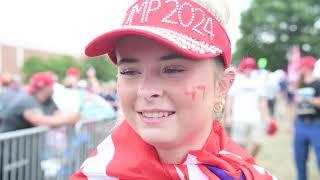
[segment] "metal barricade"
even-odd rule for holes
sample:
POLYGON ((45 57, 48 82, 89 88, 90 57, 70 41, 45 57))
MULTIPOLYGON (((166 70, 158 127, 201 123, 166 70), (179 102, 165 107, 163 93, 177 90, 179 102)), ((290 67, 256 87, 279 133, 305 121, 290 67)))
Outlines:
POLYGON ((41 165, 44 170, 45 175, 45 179, 60 180, 65 180, 69 179, 74 172, 79 169, 83 162, 103 139, 104 139, 108 136, 115 125, 116 120, 112 120, 108 120, 88 121, 83 121, 79 123, 74 127, 63 128, 55 129, 50 129, 47 134, 46 143, 46 158, 44 158, 41 165))
POLYGON ((115 120, 105 119, 106 120, 86 121, 82 121, 75 126, 56 128, 38 127, 10 132, 0 134, 0 179, 5 180, 68 180, 75 171, 79 169, 84 160, 88 157, 90 152, 94 150, 99 143, 110 134, 115 125, 116 121, 115 120))
POLYGON ((47 132, 49 128, 43 127, 36 127, 38 128, 33 128, 4 133, 0 133, 0 179, 5 180, 40 180, 44 179, 42 171, 40 167, 40 154, 44 147, 44 139, 47 132))

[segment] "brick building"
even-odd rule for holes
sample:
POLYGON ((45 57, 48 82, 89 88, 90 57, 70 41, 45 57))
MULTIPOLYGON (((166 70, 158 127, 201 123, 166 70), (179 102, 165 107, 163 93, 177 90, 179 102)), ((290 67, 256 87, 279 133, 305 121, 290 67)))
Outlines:
POLYGON ((9 45, 1 44, 0 42, 0 74, 5 73, 15 74, 19 74, 19 71, 21 67, 22 67, 25 60, 32 56, 37 56, 45 58, 47 58, 50 56, 62 55, 56 53, 48 52, 40 50, 30 49, 29 48, 17 47, 9 45))

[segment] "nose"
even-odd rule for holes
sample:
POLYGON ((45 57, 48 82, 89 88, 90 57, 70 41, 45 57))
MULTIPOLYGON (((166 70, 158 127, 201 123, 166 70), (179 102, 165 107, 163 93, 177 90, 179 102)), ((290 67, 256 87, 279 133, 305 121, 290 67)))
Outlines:
POLYGON ((141 83, 138 90, 138 97, 141 97, 149 101, 151 101, 153 99, 158 98, 162 96, 163 96, 163 89, 159 85, 159 81, 155 79, 149 78, 144 78, 144 79, 141 83))

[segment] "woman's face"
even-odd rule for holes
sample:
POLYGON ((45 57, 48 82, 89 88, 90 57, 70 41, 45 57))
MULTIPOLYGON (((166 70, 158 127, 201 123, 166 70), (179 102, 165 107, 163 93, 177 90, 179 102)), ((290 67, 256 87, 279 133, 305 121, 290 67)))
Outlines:
POLYGON ((213 112, 215 86, 214 73, 214 63, 209 60, 192 60, 181 56, 169 48, 152 40, 146 38, 134 36, 129 36, 120 40, 117 45, 116 51, 118 63, 118 80, 117 89, 124 115, 131 126, 146 142, 152 145, 166 147, 176 146, 192 141, 193 138, 201 135, 207 128, 211 129, 211 125, 213 112))
POLYGON ((39 100, 40 100, 40 102, 44 103, 48 101, 52 97, 53 93, 53 86, 47 86, 41 89, 37 92, 39 100))
POLYGON ((246 68, 243 70, 243 74, 246 76, 249 77, 253 74, 251 73, 255 70, 252 68, 246 68))

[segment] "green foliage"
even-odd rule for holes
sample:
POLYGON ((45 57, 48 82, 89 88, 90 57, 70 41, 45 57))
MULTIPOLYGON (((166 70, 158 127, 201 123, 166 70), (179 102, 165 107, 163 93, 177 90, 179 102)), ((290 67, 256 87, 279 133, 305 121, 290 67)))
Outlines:
POLYGON ((98 57, 90 58, 86 60, 84 67, 87 69, 91 66, 95 68, 96 72, 96 75, 99 80, 106 81, 117 79, 116 78, 117 71, 116 67, 112 62, 105 57, 107 56, 100 56, 98 57))
POLYGON ((22 68, 22 70, 24 77, 25 81, 28 81, 30 79, 31 75, 37 72, 39 72, 44 71, 48 69, 47 63, 44 62, 41 58, 34 56, 32 56, 25 62, 22 68))
POLYGON ((58 75, 59 79, 62 80, 65 76, 68 69, 68 68, 73 67, 77 68, 81 70, 82 70, 82 66, 83 66, 80 62, 76 61, 73 57, 67 56, 61 56, 57 57, 51 57, 46 60, 45 60, 48 65, 49 69, 50 70, 54 72, 58 75))
POLYGON ((22 71, 24 75, 24 80, 27 82, 34 73, 44 71, 51 71, 57 74, 60 80, 63 79, 68 68, 72 67, 76 67, 80 69, 82 69, 82 64, 76 61, 73 57, 67 56, 53 56, 46 59, 41 58, 36 56, 34 56, 27 59, 22 68, 22 71))
POLYGON ((320 45, 319 41, 320 33, 320 0, 315 0, 293 1, 291 0, 253 0, 250 8, 242 14, 241 24, 240 27, 243 37, 236 43, 236 51, 233 56, 235 64, 239 64, 243 56, 252 56, 258 59, 262 57, 269 59, 267 69, 274 70, 278 68, 285 68, 287 64, 287 52, 294 46, 300 47, 302 51, 302 55, 312 55, 318 57, 320 56, 320 45))
POLYGON ((106 81, 113 79, 116 79, 116 67, 104 56, 93 58, 88 59, 84 62, 79 61, 69 56, 53 56, 46 59, 34 56, 28 59, 27 59, 23 66, 22 71, 24 75, 24 79, 27 83, 33 73, 44 71, 50 71, 54 72, 59 76, 59 80, 63 80, 66 74, 66 71, 71 67, 75 67, 81 70, 81 74, 83 78, 86 78, 86 71, 88 67, 93 66, 96 71, 96 75, 99 80, 106 81))

